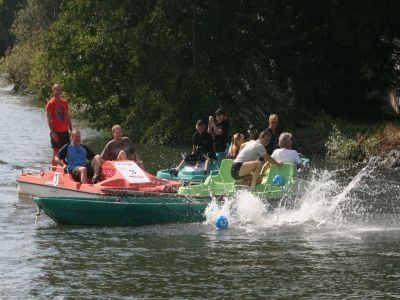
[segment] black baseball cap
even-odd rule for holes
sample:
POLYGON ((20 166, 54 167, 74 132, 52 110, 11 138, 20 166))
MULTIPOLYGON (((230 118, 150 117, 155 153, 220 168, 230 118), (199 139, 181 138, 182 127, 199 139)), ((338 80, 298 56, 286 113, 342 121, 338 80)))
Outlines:
POLYGON ((215 112, 216 115, 220 115, 225 114, 225 110, 221 108, 218 108, 215 112))

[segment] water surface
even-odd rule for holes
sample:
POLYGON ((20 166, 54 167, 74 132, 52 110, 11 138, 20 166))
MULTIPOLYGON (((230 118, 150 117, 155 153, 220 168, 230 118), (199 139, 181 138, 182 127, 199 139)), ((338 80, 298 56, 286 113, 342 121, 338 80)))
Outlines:
MULTIPOLYGON (((44 109, 31 107, 26 98, 12 94, 9 85, 0 88, 0 218, 0 298, 92 298, 103 299, 144 298, 205 299, 236 298, 328 298, 400 298, 400 266, 399 177, 398 172, 380 170, 373 162, 341 166, 329 171, 320 168, 311 175, 311 185, 306 188, 305 196, 291 202, 291 208, 283 206, 272 211, 262 206, 260 200, 245 192, 232 199, 224 206, 211 205, 207 211, 207 221, 203 223, 121 228, 58 226, 43 214, 35 225, 35 206, 31 200, 17 197, 15 178, 24 166, 46 167, 51 155, 44 109), (230 222, 229 230, 216 230, 212 224, 215 216, 221 213, 227 215, 230 222)), ((179 159, 180 149, 140 145, 139 150, 146 165, 151 171, 170 166, 179 159)), ((96 151, 100 151, 103 141, 93 130, 82 130, 82 135, 96 151)))

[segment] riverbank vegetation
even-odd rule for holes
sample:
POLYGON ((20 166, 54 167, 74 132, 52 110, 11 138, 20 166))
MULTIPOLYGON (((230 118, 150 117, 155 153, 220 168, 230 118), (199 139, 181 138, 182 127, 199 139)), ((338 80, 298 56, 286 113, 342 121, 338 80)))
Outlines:
POLYGON ((120 123, 143 142, 168 143, 181 143, 190 140, 196 119, 205 118, 222 105, 227 111, 235 130, 244 132, 250 122, 263 129, 266 125, 266 115, 271 112, 278 113, 284 129, 291 129, 304 145, 306 151, 348 158, 359 158, 389 146, 390 142, 382 142, 382 135, 396 136, 397 125, 377 125, 367 133, 356 124, 373 124, 386 118, 383 109, 388 88, 396 85, 399 74, 399 50, 397 46, 400 2, 395 0, 380 2, 369 0, 342 1, 332 0, 323 1, 265 0, 246 1, 130 0, 111 1, 91 0, 0 0, 0 15, 7 15, 6 21, 0 22, 0 29, 8 38, 0 40, 0 51, 5 55, 0 65, 18 91, 35 91, 42 102, 48 100, 51 83, 58 81, 64 86, 65 93, 75 110, 95 128, 108 128, 115 123, 120 123), (353 124, 354 133, 345 130, 348 123, 353 124))

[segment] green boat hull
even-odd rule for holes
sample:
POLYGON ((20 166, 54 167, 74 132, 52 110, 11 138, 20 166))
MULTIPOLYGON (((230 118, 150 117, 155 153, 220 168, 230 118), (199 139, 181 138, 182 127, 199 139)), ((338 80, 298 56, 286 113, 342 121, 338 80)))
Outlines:
POLYGON ((110 226, 135 226, 159 224, 174 223, 184 223, 201 222, 205 220, 204 212, 210 200, 209 198, 190 199, 186 197, 170 197, 165 196, 137 197, 131 196, 119 198, 115 197, 91 199, 85 198, 52 197, 34 198, 39 208, 58 224, 67 225, 110 226))

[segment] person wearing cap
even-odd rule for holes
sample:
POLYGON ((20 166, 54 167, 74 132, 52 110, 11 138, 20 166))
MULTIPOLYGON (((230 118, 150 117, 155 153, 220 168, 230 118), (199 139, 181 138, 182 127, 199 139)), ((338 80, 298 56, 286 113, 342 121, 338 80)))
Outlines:
POLYGON ((258 132, 254 125, 252 124, 250 124, 247 132, 248 133, 248 137, 247 137, 246 141, 257 140, 258 138, 258 132))
POLYGON ((193 136, 192 141, 192 153, 185 156, 185 157, 176 168, 170 169, 169 172, 173 175, 177 176, 181 168, 186 164, 195 165, 201 162, 205 162, 204 171, 207 172, 210 161, 216 158, 215 153, 215 144, 213 138, 207 131, 207 124, 203 119, 199 119, 196 124, 196 131, 193 136))
POLYGON ((229 121, 225 112, 222 108, 218 108, 215 114, 215 118, 212 116, 209 117, 208 129, 208 133, 212 135, 214 139, 216 151, 216 154, 219 160, 225 157, 227 148, 227 143, 229 143, 228 136, 229 131, 230 127, 229 121))
POLYGON ((279 148, 279 135, 277 130, 278 122, 278 115, 276 114, 270 114, 268 120, 268 128, 266 129, 270 134, 271 136, 269 145, 267 147, 267 153, 271 156, 274 150, 279 148))

